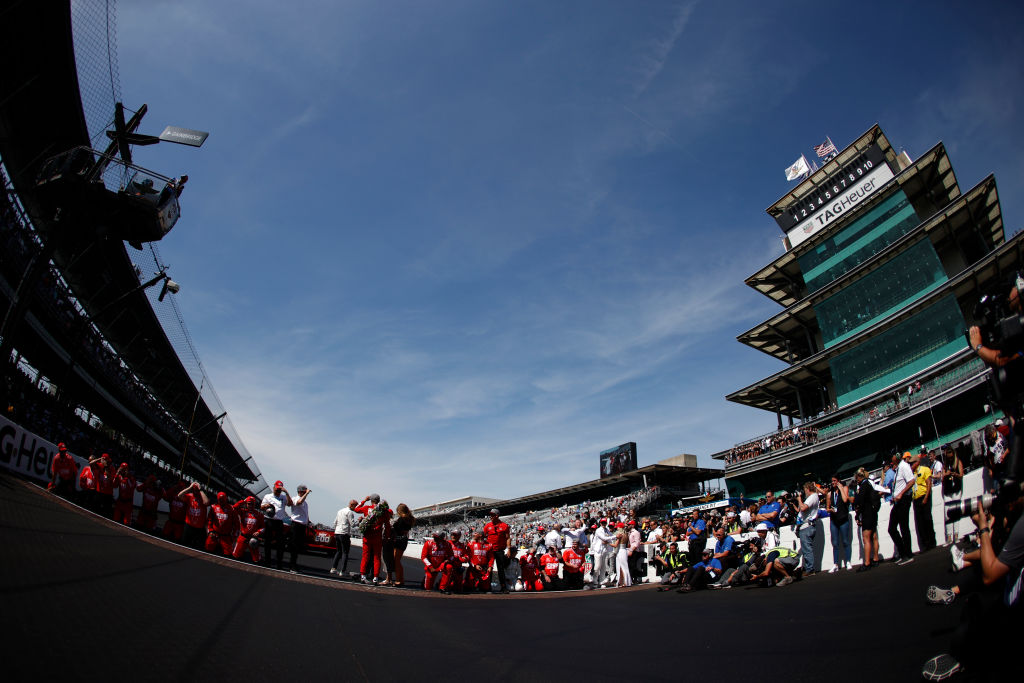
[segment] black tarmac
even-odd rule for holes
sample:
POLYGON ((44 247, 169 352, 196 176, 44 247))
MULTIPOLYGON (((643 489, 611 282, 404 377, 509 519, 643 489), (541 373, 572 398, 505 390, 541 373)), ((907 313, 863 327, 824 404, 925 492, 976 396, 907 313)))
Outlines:
MULTIPOLYGON (((464 679, 479 681, 565 679, 590 682, 607 680, 822 681, 914 681, 926 659, 948 649, 949 636, 959 619, 960 607, 928 607, 924 596, 928 584, 950 585, 948 551, 939 547, 904 568, 888 563, 870 572, 814 576, 782 588, 755 588, 680 594, 645 585, 624 589, 542 594, 446 596, 415 589, 372 588, 330 577, 328 559, 302 556, 299 576, 186 550, 94 516, 22 480, 0 474, 0 542, 5 551, 0 567, 6 680, 207 681, 367 681, 464 679)), ((419 558, 409 558, 406 583, 423 580, 419 558)), ((349 570, 358 569, 358 548, 354 548, 349 570)))

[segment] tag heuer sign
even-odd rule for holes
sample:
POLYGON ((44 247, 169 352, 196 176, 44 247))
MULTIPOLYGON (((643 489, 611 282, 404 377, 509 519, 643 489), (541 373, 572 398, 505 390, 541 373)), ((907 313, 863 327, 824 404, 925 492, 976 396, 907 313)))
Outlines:
POLYGON ((208 132, 194 130, 172 126, 167 126, 160 136, 160 140, 197 147, 200 147, 205 141, 209 134, 208 132))

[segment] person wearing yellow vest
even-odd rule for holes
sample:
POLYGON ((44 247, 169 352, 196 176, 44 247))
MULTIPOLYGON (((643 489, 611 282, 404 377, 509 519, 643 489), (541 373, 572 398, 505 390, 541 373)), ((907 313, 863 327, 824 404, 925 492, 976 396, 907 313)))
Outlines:
POLYGON ((921 454, 912 456, 910 462, 915 478, 914 496, 912 501, 917 537, 920 551, 923 552, 935 547, 936 543, 931 507, 932 503, 931 493, 932 489, 931 469, 921 461, 921 454))

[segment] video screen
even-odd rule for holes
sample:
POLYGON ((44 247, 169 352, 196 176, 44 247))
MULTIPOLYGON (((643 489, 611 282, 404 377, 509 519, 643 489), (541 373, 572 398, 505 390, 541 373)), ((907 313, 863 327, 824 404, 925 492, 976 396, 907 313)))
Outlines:
POLYGON ((635 442, 629 442, 600 453, 600 479, 637 469, 637 451, 635 442))

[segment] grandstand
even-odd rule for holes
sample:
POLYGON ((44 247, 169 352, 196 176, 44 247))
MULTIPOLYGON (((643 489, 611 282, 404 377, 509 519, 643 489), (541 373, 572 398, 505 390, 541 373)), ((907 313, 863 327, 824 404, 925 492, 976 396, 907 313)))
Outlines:
MULTIPOLYGON (((116 59, 109 28, 115 20, 110 5, 77 3, 74 28, 68 2, 19 3, 5 9, 0 28, 0 52, 8 71, 0 86, 0 151, 3 191, 0 201, 0 237, 4 245, 0 269, 0 356, 3 360, 5 406, 10 419, 48 442, 67 441, 85 457, 84 447, 111 448, 133 457, 136 470, 149 468, 227 491, 233 497, 259 493, 267 487, 260 471, 233 428, 197 357, 172 297, 158 302, 153 286, 169 279, 152 243, 129 256, 125 239, 140 247, 169 231, 180 210, 176 195, 157 206, 128 195, 129 184, 144 177, 168 183, 168 177, 133 165, 122 148, 119 160, 113 142, 106 152, 92 147, 107 143, 104 130, 115 123, 116 59), (95 130, 90 131, 83 105, 81 73, 100 74, 107 82, 90 84, 90 108, 95 130), (157 270, 151 280, 146 268, 157 270)), ((142 107, 133 118, 135 125, 145 111, 142 107)))

